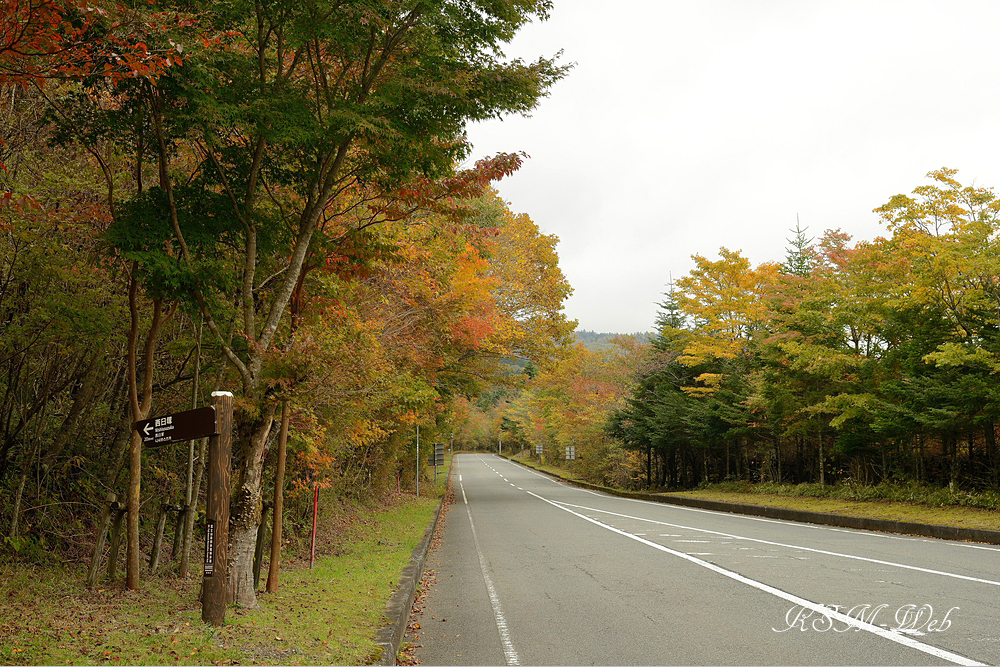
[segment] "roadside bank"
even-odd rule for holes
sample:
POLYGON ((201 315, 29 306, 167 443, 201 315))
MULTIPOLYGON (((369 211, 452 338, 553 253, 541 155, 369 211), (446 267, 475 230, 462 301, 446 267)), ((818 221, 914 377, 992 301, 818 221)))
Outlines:
POLYGON ((848 528, 993 544, 1000 544, 1000 512, 962 507, 917 507, 903 503, 864 502, 816 498, 801 498, 775 495, 763 497, 756 494, 732 492, 728 493, 692 491, 687 492, 653 493, 627 491, 594 484, 572 477, 567 471, 554 469, 550 466, 537 466, 532 461, 504 455, 507 459, 579 487, 600 491, 616 496, 716 511, 848 528))

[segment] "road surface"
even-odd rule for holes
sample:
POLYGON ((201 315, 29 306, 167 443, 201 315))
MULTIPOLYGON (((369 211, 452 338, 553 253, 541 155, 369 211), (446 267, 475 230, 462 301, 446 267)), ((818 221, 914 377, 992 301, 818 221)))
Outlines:
POLYGON ((498 457, 485 454, 463 454, 454 458, 452 481, 457 500, 443 520, 441 545, 430 554, 426 567, 437 576, 420 613, 416 655, 425 665, 745 664, 997 664, 1000 657, 1000 547, 884 534, 742 516, 620 498, 575 488, 498 457))

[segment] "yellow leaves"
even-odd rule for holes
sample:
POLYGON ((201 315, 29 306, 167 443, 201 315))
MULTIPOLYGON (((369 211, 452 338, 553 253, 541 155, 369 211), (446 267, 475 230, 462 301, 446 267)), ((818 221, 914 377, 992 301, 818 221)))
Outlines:
POLYGON ((925 363, 931 364, 941 367, 977 366, 989 368, 993 372, 1000 372, 1000 360, 992 353, 980 347, 971 347, 951 342, 939 344, 936 351, 923 356, 922 358, 925 363))
POLYGON ((719 252, 720 259, 713 261, 699 255, 693 255, 696 265, 689 275, 677 280, 678 292, 673 296, 682 311, 692 317, 695 323, 693 339, 684 349, 680 362, 688 366, 694 366, 712 358, 731 359, 740 355, 755 332, 763 326, 768 316, 766 297, 778 281, 779 265, 772 263, 762 264, 755 269, 751 268, 749 261, 738 252, 722 247, 719 252))
POLYGON ((689 396, 698 397, 708 396, 716 392, 721 386, 722 382, 726 379, 726 375, 715 373, 703 373, 693 378, 702 386, 682 386, 681 390, 689 396))
POLYGON ((701 383, 708 388, 717 389, 725 377, 723 374, 711 373, 703 373, 695 377, 696 381, 701 383))
POLYGON ((716 337, 708 333, 696 332, 677 360, 684 366, 693 367, 712 359, 733 359, 737 357, 742 347, 739 341, 716 337))

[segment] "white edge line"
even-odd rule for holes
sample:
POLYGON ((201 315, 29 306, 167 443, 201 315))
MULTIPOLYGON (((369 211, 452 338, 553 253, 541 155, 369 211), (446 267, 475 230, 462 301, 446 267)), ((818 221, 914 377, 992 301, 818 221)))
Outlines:
POLYGON ((507 665, 520 665, 519 658, 512 641, 497 593, 491 578, 481 549, 473 519, 465 491, 460 477, 460 486, 464 502, 468 515, 474 541, 482 572, 498 630, 505 659, 507 665))
POLYGON ((557 508, 610 531, 664 552, 678 557, 737 581, 841 622, 932 656, 961 665, 984 665, 984 664, 946 650, 922 643, 892 630, 870 624, 806 599, 794 595, 705 561, 645 539, 625 532, 579 513, 527 490, 531 495, 557 508))
MULTIPOLYGON (((621 496, 615 496, 578 487, 573 487, 581 491, 604 498, 615 498, 626 501, 655 506, 668 506, 685 511, 728 516, 733 518, 786 525, 792 525, 803 528, 860 534, 886 539, 927 541, 927 538, 902 535, 888 535, 862 529, 852 529, 846 530, 824 525, 772 519, 750 515, 729 513, 724 511, 703 509, 674 504, 621 496)), ((508 460, 529 472, 564 486, 570 485, 558 482, 527 467, 517 462, 508 460)), ((946 540, 935 540, 950 543, 955 544, 946 540)))
POLYGON ((789 544, 742 536, 705 529, 665 522, 568 503, 562 503, 570 507, 607 514, 624 518, 642 521, 676 528, 689 530, 747 541, 845 558, 917 571, 928 574, 932 574, 996 586, 1000 586, 1000 581, 996 581, 936 570, 860 556, 789 544))

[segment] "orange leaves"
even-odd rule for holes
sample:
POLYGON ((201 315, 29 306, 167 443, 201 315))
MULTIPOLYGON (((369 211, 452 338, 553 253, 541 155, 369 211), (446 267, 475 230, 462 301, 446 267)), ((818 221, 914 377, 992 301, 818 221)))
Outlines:
POLYGON ((589 447, 604 439, 604 426, 612 411, 623 406, 631 387, 631 373, 648 348, 624 337, 614 349, 592 352, 579 345, 567 351, 563 357, 537 373, 507 411, 508 417, 518 423, 533 443, 541 442, 558 447, 573 445, 589 447))
POLYGON ((452 326, 452 339, 457 343, 471 350, 477 350, 486 339, 494 332, 495 328, 492 322, 483 318, 469 316, 462 318, 452 326))
POLYGON ((123 18, 130 13, 118 6, 115 11, 120 17, 116 20, 105 10, 92 7, 80 0, 0 0, 0 82, 24 86, 31 82, 43 84, 46 79, 55 78, 77 79, 97 74, 107 77, 114 82, 137 77, 156 79, 164 67, 183 64, 179 57, 152 52, 141 35, 159 31, 161 17, 155 16, 145 22, 123 18))

